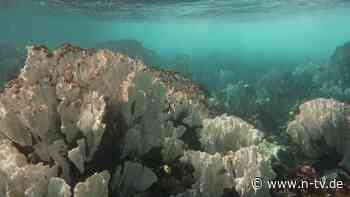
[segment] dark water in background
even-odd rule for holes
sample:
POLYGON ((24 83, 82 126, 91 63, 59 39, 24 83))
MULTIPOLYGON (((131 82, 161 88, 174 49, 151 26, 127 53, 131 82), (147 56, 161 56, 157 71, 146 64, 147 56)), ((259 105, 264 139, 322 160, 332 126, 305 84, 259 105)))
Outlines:
MULTIPOLYGON (((84 47, 95 47, 98 43, 123 39, 137 40, 143 44, 145 48, 151 49, 159 56, 164 59, 175 59, 178 55, 188 57, 190 64, 189 69, 193 73, 206 71, 211 72, 218 72, 221 68, 234 71, 241 70, 259 75, 259 71, 274 68, 311 64, 325 64, 336 47, 350 40, 350 3, 345 0, 300 0, 296 1, 286 0, 184 0, 177 1, 171 0, 102 0, 98 1, 86 0, 0 0, 0 43, 9 43, 15 46, 21 46, 36 43, 47 45, 52 48, 67 42, 84 47)), ((167 66, 168 61, 161 66, 167 66)))

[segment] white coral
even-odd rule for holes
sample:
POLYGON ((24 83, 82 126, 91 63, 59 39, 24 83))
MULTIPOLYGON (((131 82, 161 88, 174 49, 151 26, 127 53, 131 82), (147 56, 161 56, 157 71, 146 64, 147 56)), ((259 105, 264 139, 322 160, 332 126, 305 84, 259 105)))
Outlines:
POLYGON ((80 146, 77 147, 73 149, 68 152, 68 157, 74 164, 79 170, 82 173, 84 173, 85 169, 85 163, 86 157, 85 152, 82 147, 78 147, 80 146))
POLYGON ((229 189, 233 188, 243 197, 263 196, 265 197, 269 196, 269 192, 266 188, 261 190, 255 191, 251 184, 255 177, 261 177, 265 180, 270 180, 276 177, 271 165, 270 160, 261 153, 259 151, 258 146, 250 146, 241 149, 236 152, 228 152, 225 156, 218 153, 214 154, 214 155, 203 152, 195 151, 187 151, 181 159, 182 162, 189 163, 195 168, 195 173, 196 183, 192 186, 194 190, 190 192, 192 196, 211 197, 219 197, 222 195, 225 188, 229 189))
POLYGON ((243 197, 254 197, 252 196, 263 197, 270 196, 268 188, 262 188, 255 191, 252 185, 252 181, 254 181, 256 177, 260 177, 265 181, 270 180, 276 177, 276 175, 272 168, 269 156, 259 151, 259 149, 256 145, 242 148, 235 153, 231 152, 223 158, 225 165, 225 169, 229 172, 234 172, 235 177, 234 180, 235 186, 235 190, 243 197))
POLYGON ((91 92, 83 97, 83 102, 81 106, 81 113, 77 125, 83 133, 87 141, 87 145, 90 149, 90 150, 87 156, 87 160, 91 162, 91 160, 98 148, 101 142, 103 135, 105 131, 105 124, 103 123, 103 119, 105 115, 106 111, 106 104, 103 97, 96 92, 91 92))
MULTIPOLYGON (((124 155, 143 155, 153 148, 162 147, 162 146, 169 150, 168 143, 166 142, 172 142, 182 136, 185 130, 183 127, 176 127, 168 120, 169 116, 166 111, 168 107, 166 96, 166 88, 161 81, 153 78, 148 74, 139 72, 134 75, 134 81, 129 84, 127 93, 128 97, 127 102, 122 107, 124 116, 130 128, 126 133, 126 137, 124 151, 124 155), (168 138, 176 138, 172 140, 168 138)), ((174 143, 170 143, 169 146, 175 145, 174 143)), ((181 144, 177 140, 176 145, 181 144)), ((175 147, 180 148, 180 145, 175 147)), ((166 155, 168 151, 165 150, 166 155)))
MULTIPOLYGON (((125 120, 127 130, 116 134, 120 136, 126 136, 122 139, 124 156, 142 156, 154 148, 160 148, 165 162, 170 162, 183 155, 182 161, 192 164, 195 168, 196 183, 188 193, 211 197, 221 196, 223 189, 235 187, 243 196, 248 196, 252 193, 248 186, 248 179, 255 175, 265 175, 261 171, 269 172, 269 165, 253 145, 261 141, 261 133, 245 122, 237 118, 224 116, 205 120, 204 127, 200 133, 202 143, 206 151, 228 153, 224 155, 189 151, 184 153, 185 143, 179 139, 189 130, 194 132, 202 126, 202 118, 206 116, 200 102, 201 98, 196 86, 188 85, 188 81, 175 74, 163 73, 157 70, 147 69, 140 63, 122 55, 103 50, 92 52, 67 46, 57 50, 51 55, 42 47, 30 47, 26 64, 19 78, 6 90, 0 99, 0 139, 9 139, 23 147, 31 147, 40 160, 48 162, 54 161, 54 167, 50 168, 41 164, 33 165, 27 163, 25 156, 20 153, 8 142, 4 143, 2 153, 0 149, 0 158, 5 162, 0 164, 0 174, 7 178, 0 181, 0 191, 6 195, 10 192, 20 196, 45 197, 71 197, 70 188, 66 181, 70 184, 70 164, 68 159, 84 174, 86 162, 91 162, 101 143, 106 130, 107 105, 112 115, 118 114, 120 119, 125 120), (62 178, 55 177, 59 168, 63 171, 62 178), (241 148, 246 147, 234 153, 230 152, 241 148)), ((126 162, 123 167, 119 166, 113 177, 112 187, 123 196, 144 192, 157 181, 157 176, 148 168, 133 162, 126 162)), ((105 171, 93 175, 74 187, 74 196, 81 197, 108 196, 109 173, 105 171)))
POLYGON ((200 132, 200 141, 205 151, 210 153, 214 153, 218 152, 223 153, 230 151, 236 151, 243 147, 246 147, 252 145, 256 145, 262 141, 263 133, 253 127, 253 126, 241 119, 233 116, 229 116, 225 115, 220 116, 210 119, 203 119, 203 127, 200 132))
POLYGON ((269 192, 266 188, 261 190, 255 191, 251 184, 255 177, 261 177, 265 180, 270 180, 274 178, 275 174, 271 166, 269 159, 264 157, 259 151, 257 146, 250 146, 241 149, 236 152, 228 152, 225 156, 218 153, 213 155, 204 152, 194 151, 187 151, 181 159, 182 162, 189 163, 195 168, 195 173, 194 175, 197 181, 193 186, 194 191, 190 192, 192 196, 211 197, 219 197, 222 195, 225 188, 230 189, 234 188, 242 197, 264 196, 269 196, 269 192))
POLYGON ((54 177, 49 180, 48 191, 48 197, 71 197, 71 188, 63 179, 55 177, 54 177))
POLYGON ((25 65, 19 77, 13 81, 0 97, 0 135, 2 139, 8 139, 24 147, 31 147, 40 160, 47 162, 54 161, 63 172, 63 178, 70 183, 69 166, 68 157, 83 172, 85 162, 91 161, 101 142, 105 129, 104 119, 107 105, 105 98, 110 97, 115 107, 122 99, 121 86, 127 75, 134 70, 143 65, 122 55, 103 50, 93 53, 67 45, 55 51, 51 55, 45 48, 36 46, 28 47, 28 57, 25 65), (84 148, 79 147, 72 150, 68 149, 78 140, 84 140, 84 148), (84 135, 84 139, 80 139, 80 134, 84 135))
POLYGON ((110 174, 106 171, 104 171, 100 173, 96 173, 88 178, 87 178, 85 182, 81 182, 76 185, 74 189, 74 196, 77 197, 108 197, 108 186, 110 178, 110 174))
POLYGON ((299 107, 300 113, 295 118, 295 120, 289 123, 287 131, 297 143, 301 145, 305 152, 309 157, 317 159, 323 154, 326 147, 319 142, 324 142, 328 147, 335 148, 339 153, 344 155, 343 164, 346 168, 350 169, 350 164, 348 158, 350 154, 349 147, 350 149, 350 133, 348 129, 349 122, 348 108, 345 104, 332 99, 327 99, 321 98, 306 102, 299 107))
POLYGON ((163 160, 166 162, 170 162, 176 159, 184 154, 185 145, 183 141, 175 137, 166 137, 164 140, 162 150, 163 160))
POLYGON ((221 154, 217 153, 213 155, 204 152, 194 151, 187 151, 181 159, 182 162, 189 163, 196 169, 194 175, 197 181, 193 187, 204 197, 218 197, 223 194, 223 190, 225 186, 232 187, 233 183, 228 180, 231 178, 224 173, 224 163, 221 154))
POLYGON ((22 197, 26 196, 37 197, 45 197, 47 194, 47 190, 49 182, 50 177, 57 176, 57 171, 56 167, 51 168, 41 163, 34 165, 28 164, 24 155, 19 152, 16 148, 11 145, 11 142, 5 140, 0 142, 0 173, 1 175, 0 196, 17 196, 22 197))
POLYGON ((134 194, 144 191, 150 187, 151 185, 157 181, 157 176, 153 173, 151 169, 145 167, 138 163, 130 162, 125 162, 124 167, 118 166, 112 180, 112 188, 119 193, 120 196, 131 196, 134 194))

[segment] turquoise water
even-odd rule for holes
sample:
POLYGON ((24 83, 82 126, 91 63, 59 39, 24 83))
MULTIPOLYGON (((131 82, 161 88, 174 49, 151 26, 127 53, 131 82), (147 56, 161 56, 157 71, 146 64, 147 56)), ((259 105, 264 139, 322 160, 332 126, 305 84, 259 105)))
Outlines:
MULTIPOLYGON (((34 1, 32 7, 26 3, 21 6, 9 5, 5 6, 4 2, 0 14, 1 29, 0 34, 0 41, 22 44, 38 43, 45 44, 51 47, 56 47, 65 42, 69 42, 81 46, 92 47, 97 43, 105 41, 124 39, 131 39, 141 41, 146 48, 153 49, 160 55, 170 57, 175 54, 184 53, 189 55, 200 64, 228 64, 270 66, 274 65, 279 66, 326 62, 334 49, 338 46, 349 40, 350 30, 350 8, 347 3, 341 2, 330 5, 323 5, 321 0, 320 6, 307 7, 303 8, 301 0, 299 7, 291 7, 288 11, 278 8, 262 11, 253 6, 240 10, 232 5, 231 14, 225 6, 216 8, 217 12, 229 12, 220 16, 209 16, 213 11, 209 9, 207 15, 202 16, 178 16, 191 6, 187 4, 183 9, 173 10, 166 13, 163 7, 181 7, 181 5, 172 4, 160 6, 158 17, 154 7, 150 17, 126 18, 122 16, 104 16, 103 10, 100 10, 92 16, 88 15, 89 11, 78 13, 71 12, 65 7, 51 7, 49 2, 42 1, 38 2, 34 1), (208 58, 217 55, 217 60, 208 58), (177 15, 172 13, 178 11, 177 15)), ((139 6, 139 15, 146 9, 139 6)), ((129 12, 138 12, 136 6, 129 12)), ((198 2, 194 5, 198 7, 198 2)), ((115 12, 120 12, 117 8, 115 12)))

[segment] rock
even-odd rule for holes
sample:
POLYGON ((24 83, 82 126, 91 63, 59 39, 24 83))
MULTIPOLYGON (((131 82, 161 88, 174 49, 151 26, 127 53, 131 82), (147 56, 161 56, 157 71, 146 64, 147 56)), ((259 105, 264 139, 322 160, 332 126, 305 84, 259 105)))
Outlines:
POLYGON ((116 171, 113 177, 112 184, 113 191, 117 192, 119 197, 120 196, 132 196, 136 194, 144 191, 150 187, 153 183, 157 182, 157 176, 153 173, 151 169, 145 167, 138 163, 130 162, 129 161, 124 164, 124 167, 119 166, 116 170, 116 171))
POLYGON ((341 163, 345 168, 350 169, 350 152, 348 151, 350 146, 350 137, 348 117, 349 117, 348 106, 342 103, 332 99, 325 99, 321 98, 319 99, 311 100, 299 106, 300 113, 294 118, 296 119, 288 124, 287 132, 291 135, 295 142, 300 145, 306 155, 311 158, 318 159, 325 153, 334 150, 338 153, 344 156, 341 163))
POLYGON ((81 182, 76 185, 74 189, 74 196, 77 197, 108 197, 108 186, 110 178, 110 174, 106 171, 104 171, 100 173, 96 173, 88 178, 87 178, 85 182, 81 182))
POLYGON ((243 147, 246 147, 252 145, 256 145, 261 142, 263 137, 263 133, 254 128, 253 126, 239 118, 232 116, 228 116, 226 114, 210 119, 203 119, 203 128, 200 132, 200 141, 205 151, 209 153, 214 153, 218 152, 221 153, 225 153, 229 151, 236 151, 243 147))

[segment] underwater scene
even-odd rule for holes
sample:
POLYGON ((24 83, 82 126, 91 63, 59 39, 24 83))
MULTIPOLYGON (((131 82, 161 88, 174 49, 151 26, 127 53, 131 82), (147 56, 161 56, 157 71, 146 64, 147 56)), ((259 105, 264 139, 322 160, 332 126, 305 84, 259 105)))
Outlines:
POLYGON ((346 0, 50 0, 0 0, 0 197, 350 197, 350 1, 346 0))

